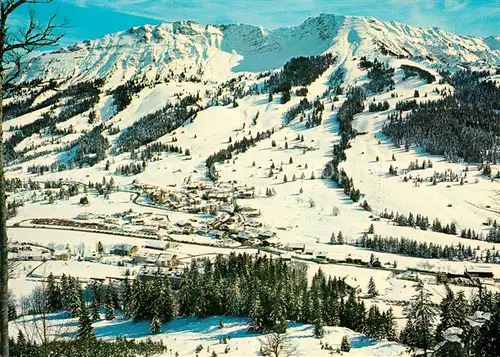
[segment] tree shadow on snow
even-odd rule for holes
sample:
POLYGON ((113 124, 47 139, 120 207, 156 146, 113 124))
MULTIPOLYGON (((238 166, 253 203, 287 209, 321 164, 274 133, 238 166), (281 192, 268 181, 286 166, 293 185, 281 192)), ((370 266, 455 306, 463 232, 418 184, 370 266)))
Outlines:
MULTIPOLYGON (((223 316, 224 317, 211 317, 203 319, 191 318, 176 318, 168 323, 162 325, 161 329, 161 333, 173 334, 178 333, 192 333, 197 334, 208 335, 200 339, 211 340, 219 340, 225 337, 235 338, 250 337, 252 334, 248 332, 249 323, 247 319, 223 316), (221 319, 224 323, 224 327, 219 329, 219 322, 221 319)), ((150 335, 150 321, 143 321, 135 323, 130 319, 117 319, 102 326, 94 326, 94 332, 98 338, 108 338, 123 337, 131 339, 145 337, 150 335)))
POLYGON ((376 345, 375 341, 369 337, 361 335, 354 337, 350 339, 351 347, 355 349, 360 348, 372 346, 376 345))

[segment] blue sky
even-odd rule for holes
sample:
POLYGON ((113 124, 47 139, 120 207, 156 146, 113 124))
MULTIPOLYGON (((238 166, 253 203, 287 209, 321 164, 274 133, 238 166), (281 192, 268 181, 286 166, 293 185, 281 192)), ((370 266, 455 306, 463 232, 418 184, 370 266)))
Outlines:
MULTIPOLYGON (((371 16, 384 20, 393 20, 414 26, 427 27, 437 26, 457 33, 481 36, 500 35, 500 0, 213 0, 54 0, 52 4, 32 6, 43 19, 56 11, 61 18, 68 19, 72 26, 65 31, 64 45, 77 41, 99 37, 107 33, 123 30, 133 26, 179 20, 191 20, 203 23, 220 23, 242 22, 272 28, 301 24, 307 17, 325 13, 371 16)), ((17 24, 24 24, 27 14, 27 7, 18 11, 13 21, 17 24)))

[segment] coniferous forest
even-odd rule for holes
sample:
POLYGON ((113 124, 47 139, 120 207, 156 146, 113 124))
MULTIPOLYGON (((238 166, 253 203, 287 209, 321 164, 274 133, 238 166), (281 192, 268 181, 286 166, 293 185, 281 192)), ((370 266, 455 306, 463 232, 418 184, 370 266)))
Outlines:
POLYGON ((55 115, 52 111, 46 112, 38 119, 30 123, 20 127, 11 127, 10 130, 16 130, 16 133, 3 143, 4 147, 4 160, 9 163, 21 156, 24 153, 14 150, 15 146, 20 143, 23 139, 48 128, 48 134, 52 134, 57 133, 56 128, 56 124, 64 122, 73 117, 89 110, 97 103, 99 99, 100 89, 105 81, 99 79, 92 81, 85 81, 69 87, 48 98, 37 105, 36 108, 31 108, 30 111, 50 105, 52 105, 63 99, 67 99, 59 114, 55 115))
MULTIPOLYGON (((393 309, 382 311, 375 305, 367 307, 357 291, 342 279, 327 277, 319 268, 309 284, 306 265, 302 263, 289 263, 263 255, 233 254, 228 256, 218 255, 214 260, 204 259, 193 261, 183 274, 179 290, 172 290, 170 278, 158 271, 156 275, 113 283, 92 282, 84 289, 77 279, 63 275, 59 283, 49 274, 44 294, 35 293, 35 299, 25 312, 30 314, 49 313, 66 311, 79 319, 76 339, 69 341, 56 341, 38 348, 31 342, 26 340, 21 330, 17 341, 12 341, 12 356, 39 356, 35 350, 43 350, 45 354, 60 353, 61 349, 75 350, 75 356, 83 356, 80 351, 96 356, 102 356, 113 351, 120 351, 126 356, 133 353, 157 353, 165 350, 166 346, 148 341, 138 343, 121 339, 117 344, 98 343, 91 323, 101 319, 114 320, 118 311, 134 321, 150 321, 152 334, 158 333, 162 324, 178 317, 240 316, 249 318, 251 331, 263 333, 271 332, 284 333, 287 328, 287 320, 297 321, 314 325, 315 337, 317 331, 321 332, 324 325, 346 327, 365 334, 375 339, 399 340, 415 350, 439 351, 436 355, 441 357, 470 356, 477 357, 496 356, 500 348, 500 294, 495 294, 483 288, 468 301, 462 292, 454 293, 449 289, 440 306, 433 305, 428 292, 422 283, 417 282, 416 294, 403 310, 408 322, 398 337, 393 309), (461 343, 445 342, 444 333, 450 327, 462 328, 461 343), (471 323, 478 314, 484 314, 488 317, 479 322, 471 323)), ((378 294, 373 279, 369 285, 369 295, 378 294)))
POLYGON ((145 83, 141 83, 138 81, 130 80, 125 83, 115 88, 112 92, 113 97, 115 106, 117 112, 119 112, 126 108, 131 102, 134 95, 138 93, 145 87, 145 83))
POLYGON ((360 64, 360 68, 368 71, 368 77, 370 81, 367 85, 367 89, 374 93, 378 93, 384 91, 386 88, 394 86, 394 81, 392 78, 394 74, 394 69, 386 63, 381 62, 376 59, 372 62, 365 57, 361 57, 360 64))
POLYGON ((234 154, 243 153, 247 151, 249 147, 255 146, 255 143, 268 138, 274 133, 274 129, 272 130, 268 130, 265 132, 258 132, 255 137, 250 136, 248 140, 245 136, 240 140, 230 143, 226 148, 219 151, 211 155, 206 159, 205 163, 207 168, 209 169, 208 174, 212 180, 216 180, 217 178, 212 166, 216 163, 221 163, 232 158, 234 154))
POLYGON ((327 163, 323 171, 323 176, 331 179, 344 189, 344 193, 350 197, 356 203, 361 197, 360 191, 354 187, 353 180, 349 178, 343 169, 339 168, 339 164, 347 159, 345 152, 350 146, 350 140, 354 138, 357 134, 352 125, 355 115, 363 111, 365 107, 363 103, 365 96, 362 89, 358 87, 354 87, 348 92, 346 101, 343 103, 338 112, 339 130, 341 137, 340 143, 333 146, 333 159, 327 163))
POLYGON ((471 260, 474 256, 474 254, 471 247, 460 244, 456 246, 450 245, 452 246, 421 242, 406 238, 382 237, 378 235, 374 235, 373 237, 364 236, 360 239, 358 244, 362 247, 375 251, 429 259, 447 259, 451 260, 455 258, 462 260, 471 260))
POLYGON ((310 84, 326 71, 326 69, 336 61, 336 58, 330 53, 327 54, 308 57, 294 57, 288 61, 280 72, 272 74, 266 83, 272 93, 287 92, 294 86, 306 86, 310 84))
POLYGON ((106 151, 110 145, 108 141, 102 134, 102 125, 99 125, 81 137, 77 140, 74 161, 77 165, 81 166, 86 165, 92 166, 106 157, 106 151))
POLYGON ((119 136, 117 146, 121 152, 127 152, 149 143, 176 129, 196 113, 194 109, 188 109, 187 106, 167 104, 167 106, 151 114, 145 116, 136 121, 119 136))
POLYGON ((382 131, 393 140, 396 146, 407 146, 416 143, 429 153, 443 155, 450 161, 482 162, 486 161, 496 163, 500 158, 500 106, 500 89, 492 82, 482 80, 483 72, 460 71, 453 75, 447 75, 447 79, 455 88, 455 92, 451 94, 445 94, 444 98, 434 101, 422 102, 407 114, 401 112, 389 114, 387 123, 382 131))

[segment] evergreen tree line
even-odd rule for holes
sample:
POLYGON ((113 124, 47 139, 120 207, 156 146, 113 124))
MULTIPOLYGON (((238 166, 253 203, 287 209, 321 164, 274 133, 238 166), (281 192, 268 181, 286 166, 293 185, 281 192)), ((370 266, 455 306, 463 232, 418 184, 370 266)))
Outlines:
POLYGON ((486 241, 496 243, 500 243, 500 226, 498 225, 496 219, 493 223, 493 226, 490 228, 488 233, 485 238, 486 241))
POLYGON ((412 160, 408 166, 408 171, 419 170, 424 170, 428 168, 433 168, 433 165, 431 160, 430 159, 426 161, 427 160, 422 160, 422 162, 420 165, 418 159, 416 159, 414 163, 412 160))
POLYGON ((55 185, 59 185, 55 188, 60 188, 62 184, 60 180, 54 181, 50 181, 45 182, 35 181, 30 178, 25 181, 19 178, 6 178, 5 183, 5 188, 6 192, 15 192, 19 190, 40 190, 42 187, 42 183, 44 188, 53 188, 51 187, 47 187, 48 184, 50 186, 55 185))
POLYGON ((356 114, 361 113, 364 109, 363 103, 365 96, 362 89, 358 87, 354 87, 347 93, 347 98, 339 109, 337 117, 339 122, 339 132, 341 136, 341 141, 333 146, 333 159, 326 164, 323 173, 323 177, 330 178, 340 186, 344 188, 344 192, 355 202, 359 200, 361 193, 354 186, 352 178, 349 178, 343 169, 339 169, 339 163, 346 160, 345 150, 350 149, 350 140, 354 138, 357 133, 352 127, 352 123, 356 114))
POLYGON ((285 118, 287 122, 291 122, 294 119, 300 114, 307 110, 308 110, 312 109, 313 105, 313 103, 309 102, 307 98, 304 98, 300 100, 299 104, 292 107, 285 113, 285 118))
POLYGON ((427 71, 418 67, 413 66, 405 64, 403 64, 399 67, 403 70, 404 74, 404 79, 405 79, 416 76, 421 78, 427 81, 428 84, 434 83, 436 79, 434 75, 433 75, 427 71))
POLYGON ((80 167, 87 165, 92 166, 106 158, 106 151, 110 146, 108 140, 102 134, 103 128, 102 124, 95 127, 77 140, 75 144, 76 146, 74 157, 73 159, 74 163, 80 167))
POLYGON ((144 161, 149 161, 153 159, 155 153, 160 153, 164 152, 169 153, 181 153, 183 152, 182 148, 171 144, 165 144, 157 142, 145 146, 147 147, 142 150, 140 159, 144 161))
MULTIPOLYGON (((179 290, 173 291, 168 277, 159 273, 151 277, 138 277, 131 283, 127 277, 117 288, 112 284, 104 285, 98 282, 91 282, 84 293, 76 279, 63 275, 60 285, 56 283, 52 275, 48 276, 45 304, 34 304, 38 306, 46 306, 48 312, 66 310, 80 318, 79 335, 92 336, 92 322, 101 319, 100 309, 105 308, 104 318, 111 320, 115 318, 115 310, 120 309, 125 316, 136 321, 151 321, 151 333, 159 333, 162 324, 171 320, 176 316, 200 318, 223 315, 250 317, 250 329, 256 332, 286 332, 286 320, 315 324, 315 336, 319 338, 324 325, 347 327, 378 339, 395 339, 395 323, 392 309, 382 313, 376 306, 367 310, 363 301, 358 298, 357 292, 341 279, 326 277, 320 268, 309 285, 306 266, 302 264, 289 264, 280 259, 273 259, 267 256, 256 256, 232 253, 228 256, 218 255, 213 262, 208 259, 193 261, 183 274, 179 290)), ((36 309, 29 313, 39 313, 36 309)))
POLYGON ((302 87, 300 88, 295 91, 295 95, 298 96, 306 97, 308 93, 308 88, 306 87, 302 87))
POLYGON ((24 99, 13 100, 6 104, 3 108, 4 121, 18 117, 42 108, 49 105, 54 103, 43 103, 47 101, 46 100, 41 103, 32 107, 33 104, 38 97, 45 92, 57 88, 57 82, 53 79, 51 79, 48 84, 41 87, 33 89, 29 88, 29 92, 25 94, 22 88, 17 87, 16 91, 16 95, 22 95, 24 99), (45 104, 42 107, 41 104, 45 104))
POLYGON ((273 73, 265 83, 271 93, 288 92, 295 86, 300 86, 305 87, 309 85, 313 82, 331 66, 338 59, 328 52, 327 54, 308 57, 295 57, 286 62, 281 72, 273 73))
POLYGON ((208 174, 209 174, 211 179, 218 179, 214 176, 214 172, 213 168, 215 163, 221 163, 232 158, 233 154, 237 154, 247 152, 248 148, 254 146, 258 142, 265 139, 269 138, 274 132, 274 127, 272 130, 268 130, 265 132, 258 132, 254 139, 251 135, 249 139, 245 137, 238 141, 232 142, 225 148, 209 156, 206 160, 206 166, 209 170, 208 174))
POLYGON ((169 103, 163 108, 151 114, 146 115, 137 120, 120 135, 118 139, 117 146, 120 152, 130 151, 144 145, 152 142, 178 128, 187 120, 197 112, 179 104, 173 105, 169 103))
MULTIPOLYGON (((20 127, 12 127, 9 129, 17 132, 3 143, 4 147, 4 160, 8 163, 18 158, 21 155, 15 151, 15 146, 20 143, 23 139, 46 129, 50 132, 55 129, 55 125, 87 111, 91 109, 99 100, 100 89, 104 83, 104 80, 93 80, 79 83, 64 90, 55 95, 56 98, 54 103, 63 98, 67 98, 64 106, 59 114, 55 115, 50 112, 44 112, 40 118, 32 122, 20 127)), ((47 104, 44 100, 40 105, 43 103, 47 104)))
POLYGON ((360 60, 360 68, 363 69, 368 70, 368 77, 370 81, 367 85, 367 89, 374 93, 378 93, 383 91, 386 87, 390 86, 391 88, 394 86, 394 82, 392 78, 394 74, 394 69, 386 63, 380 62, 376 58, 373 62, 369 60, 368 61, 364 55, 360 60))
POLYGON ((144 171, 146 166, 146 162, 142 160, 142 163, 131 163, 127 165, 120 165, 116 167, 115 173, 119 175, 127 176, 132 175, 136 175, 144 171))
MULTIPOLYGON (((316 100, 313 104, 312 112, 306 117, 304 114, 303 117, 307 119, 306 124, 306 128, 308 129, 322 124, 322 117, 324 109, 324 105, 320 100, 316 100)), ((303 120, 301 117, 301 121, 303 120)))
POLYGON ((376 103, 375 102, 371 102, 369 105, 369 112, 373 112, 382 111, 388 110, 390 107, 389 103, 386 101, 382 102, 376 103))
POLYGON ((25 191, 34 191, 44 189, 46 190, 55 189, 63 190, 67 192, 69 196, 76 196, 79 192, 79 184, 75 183, 69 183, 61 180, 36 181, 29 179, 25 182, 18 178, 6 179, 6 192, 15 192, 20 190, 25 191))
POLYGON ((117 114, 123 110, 131 103, 133 96, 141 91, 145 86, 144 81, 139 81, 131 79, 115 88, 111 93, 112 94, 117 114))
POLYGON ((450 161, 464 160, 468 162, 498 162, 500 155, 499 145, 500 129, 500 90, 492 81, 481 81, 481 75, 476 72, 460 71, 448 79, 455 87, 455 92, 439 100, 421 103, 404 117, 402 113, 391 113, 383 129, 384 134, 390 137, 398 147, 404 144, 407 148, 412 144, 418 144, 429 153, 443 155, 450 161))
POLYGON ((415 100, 410 100, 398 101, 395 106, 396 110, 401 111, 406 111, 413 110, 417 108, 418 108, 418 104, 416 100, 414 99, 415 100))
POLYGON ((54 126, 50 128, 50 131, 53 136, 63 136, 71 134, 75 132, 73 125, 71 125, 67 128, 57 128, 54 124, 54 126))
POLYGON ((35 164, 28 166, 27 171, 29 173, 38 175, 42 175, 46 172, 59 172, 67 170, 70 167, 72 167, 71 163, 68 165, 64 163, 60 162, 53 162, 53 163, 49 165, 43 164, 37 165, 35 164))
MULTIPOLYGON (((280 260, 274 260, 266 256, 254 257, 246 254, 240 255, 233 254, 228 257, 218 256, 213 263, 208 260, 202 260, 201 267, 194 262, 184 274, 177 297, 178 316, 195 316, 200 318, 216 315, 249 316, 251 329, 257 332, 286 332, 286 320, 298 321, 315 325, 315 333, 321 334, 323 325, 344 326, 362 332, 366 332, 376 338, 391 338, 395 337, 394 317, 391 311, 383 313, 377 310, 367 313, 364 303, 358 299, 355 290, 336 278, 326 278, 321 270, 317 271, 309 287, 305 266, 288 264, 280 260)), ((146 316, 152 317, 151 310, 146 316)))
POLYGON ((10 356, 15 357, 45 357, 49 356, 54 357, 65 357, 69 356, 76 357, 101 357, 118 356, 122 357, 153 356, 162 354, 167 352, 167 347, 160 341, 154 342, 148 339, 138 341, 119 338, 113 341, 104 340, 100 340, 93 338, 54 341, 42 346, 31 341, 27 341, 25 336, 20 331, 16 341, 10 339, 10 356))
POLYGON ((445 225, 441 223, 439 219, 434 219, 431 225, 428 217, 419 214, 415 215, 411 212, 406 216, 398 213, 397 211, 395 215, 394 212, 389 213, 386 209, 384 212, 380 214, 380 218, 390 219, 399 226, 403 226, 417 228, 417 227, 423 230, 432 229, 432 231, 452 235, 458 235, 457 225, 453 222, 445 225))
POLYGON ((7 220, 17 216, 18 210, 19 207, 23 207, 24 205, 24 201, 12 200, 7 202, 7 220))
POLYGON ((495 219, 493 222, 489 223, 491 226, 488 231, 489 232, 485 235, 482 233, 476 233, 475 230, 467 229, 462 229, 460 233, 460 237, 470 239, 479 240, 483 240, 489 242, 496 243, 500 243, 500 227, 495 219))
POLYGON ((303 98, 298 105, 291 107, 289 111, 285 113, 285 120, 289 123, 299 115, 301 115, 300 122, 301 122, 305 119, 307 120, 306 124, 306 128, 310 129, 309 128, 320 125, 322 121, 322 114, 324 110, 324 105, 318 98, 313 102, 308 102, 307 98, 303 98), (305 111, 313 109, 309 115, 305 115, 305 111))
POLYGON ((177 98, 180 100, 179 105, 182 107, 196 106, 197 104, 201 99, 200 95, 198 90, 196 95, 189 93, 183 96, 182 98, 180 94, 177 94, 177 98))
POLYGON ((374 251, 429 259, 446 259, 451 260, 457 258, 461 260, 471 260, 475 257, 471 247, 460 244, 456 245, 445 245, 423 242, 406 238, 384 237, 375 234, 371 237, 365 234, 355 245, 374 251))
MULTIPOLYGON (((91 343, 96 341, 91 322, 101 319, 101 309, 104 308, 104 318, 111 320, 115 318, 115 309, 121 310, 125 316, 137 321, 151 321, 151 332, 155 334, 161 332, 161 324, 179 316, 203 318, 216 315, 249 316, 251 329, 257 332, 286 332, 286 320, 314 324, 314 337, 323 338, 323 325, 343 326, 377 339, 396 340, 395 318, 391 309, 382 313, 376 305, 367 309, 364 302, 357 297, 356 289, 352 288, 341 279, 326 277, 320 268, 309 285, 305 264, 297 263, 291 264, 265 256, 232 253, 228 256, 218 255, 213 262, 208 259, 193 261, 183 274, 180 289, 173 292, 169 278, 158 273, 151 277, 138 277, 132 282, 127 278, 121 282, 119 288, 97 282, 90 283, 84 293, 78 280, 63 275, 60 284, 56 283, 53 275, 48 276, 46 294, 37 294, 38 300, 34 301, 27 313, 34 314, 66 310, 79 317, 78 340, 70 343, 91 343)), ((463 292, 454 293, 447 287, 447 294, 438 307, 433 303, 423 283, 419 281, 416 286, 416 293, 404 310, 407 322, 398 339, 414 350, 434 351, 437 357, 477 357, 496 356, 500 350, 500 296, 480 286, 479 291, 468 302, 463 292), (459 328, 462 332, 455 332, 455 338, 449 339, 449 328, 459 328), (440 318, 437 324, 436 319, 438 314, 440 318)), ((19 338, 12 348, 30 348, 21 334, 19 338)), ((373 279, 369 283, 370 296, 375 296, 377 292, 373 279)))

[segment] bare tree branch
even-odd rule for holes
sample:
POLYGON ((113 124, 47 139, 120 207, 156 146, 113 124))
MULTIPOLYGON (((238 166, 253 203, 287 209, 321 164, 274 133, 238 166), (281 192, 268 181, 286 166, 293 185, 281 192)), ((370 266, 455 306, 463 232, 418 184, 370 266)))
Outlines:
MULTIPOLYGON (((22 6, 28 4, 48 4, 53 0, 0 0, 0 99, 3 98, 4 84, 11 84, 22 72, 22 63, 28 54, 39 48, 55 45, 63 36, 57 31, 65 27, 64 23, 59 25, 55 23, 55 14, 43 26, 37 21, 35 12, 31 11, 26 29, 14 33, 6 24, 10 15, 22 6)), ((7 218, 7 213, 5 187, 5 176, 3 158, 3 132, 0 125, 0 282, 0 356, 5 357, 9 356, 8 289, 9 272, 8 251, 8 240, 6 224, 7 218)), ((3 106, 0 100, 0 124, 3 120, 3 106)))
POLYGON ((4 0, 6 1, 2 1, 4 6, 3 7, 4 9, 1 14, 2 18, 6 18, 18 8, 23 5, 26 4, 45 4, 50 3, 54 0, 4 0))
POLYGON ((4 54, 14 50, 22 50, 29 53, 40 47, 52 46, 58 43, 64 35, 57 33, 57 30, 62 28, 65 25, 57 25, 53 23, 56 18, 55 14, 50 17, 45 26, 42 27, 36 20, 36 14, 34 11, 30 11, 30 15, 28 27, 17 35, 7 39, 4 49, 4 54))
POLYGON ((19 28, 15 30, 7 27, 5 22, 10 10, 18 7, 24 4, 44 4, 51 3, 53 0, 9 0, 2 5, 1 16, 1 25, 5 26, 4 34, 3 49, 0 54, 2 60, 1 67, 4 77, 3 84, 7 86, 11 85, 19 76, 23 70, 22 65, 26 60, 28 55, 34 51, 41 48, 55 46, 65 35, 60 31, 68 27, 68 22, 64 20, 56 24, 57 14, 52 15, 43 26, 37 19, 37 13, 31 9, 30 10, 26 28, 19 28))

